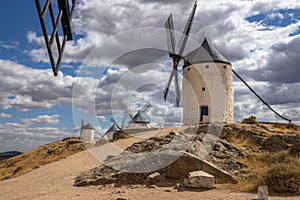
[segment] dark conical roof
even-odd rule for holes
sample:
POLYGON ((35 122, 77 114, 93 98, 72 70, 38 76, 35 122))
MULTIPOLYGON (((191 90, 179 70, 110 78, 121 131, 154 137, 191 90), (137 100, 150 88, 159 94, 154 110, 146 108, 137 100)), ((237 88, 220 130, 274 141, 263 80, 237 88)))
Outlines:
POLYGON ((185 62, 184 67, 188 66, 192 64, 203 63, 207 63, 211 62, 220 63, 230 64, 231 66, 231 63, 222 55, 210 44, 206 38, 205 38, 200 47, 187 54, 185 62))
POLYGON ((107 131, 108 132, 114 132, 118 130, 118 129, 114 123, 107 131))
POLYGON ((83 129, 94 129, 92 125, 89 123, 85 125, 84 124, 83 129))

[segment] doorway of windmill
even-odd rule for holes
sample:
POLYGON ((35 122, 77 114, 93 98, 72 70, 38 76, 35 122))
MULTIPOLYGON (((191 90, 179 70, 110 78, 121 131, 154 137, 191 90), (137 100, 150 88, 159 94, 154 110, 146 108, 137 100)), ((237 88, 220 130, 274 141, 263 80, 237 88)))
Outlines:
POLYGON ((209 113, 208 106, 201 106, 200 109, 200 122, 203 122, 203 118, 204 116, 208 116, 209 113))

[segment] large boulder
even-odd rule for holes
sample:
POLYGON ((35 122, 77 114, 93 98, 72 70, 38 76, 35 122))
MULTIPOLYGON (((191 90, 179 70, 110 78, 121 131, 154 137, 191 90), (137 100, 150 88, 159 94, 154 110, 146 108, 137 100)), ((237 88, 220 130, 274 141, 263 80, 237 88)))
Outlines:
POLYGON ((182 186, 186 187, 195 188, 204 188, 209 189, 214 188, 214 176, 211 175, 203 171, 195 171, 189 173, 188 177, 185 178, 182 184, 182 186))
POLYGON ((207 161, 200 159, 197 157, 189 153, 185 152, 178 159, 168 166, 165 168, 167 169, 166 176, 169 178, 175 179, 179 179, 183 177, 187 177, 190 172, 202 170, 216 177, 216 182, 219 183, 236 183, 239 181, 238 180, 227 172, 219 168, 213 164, 207 161))

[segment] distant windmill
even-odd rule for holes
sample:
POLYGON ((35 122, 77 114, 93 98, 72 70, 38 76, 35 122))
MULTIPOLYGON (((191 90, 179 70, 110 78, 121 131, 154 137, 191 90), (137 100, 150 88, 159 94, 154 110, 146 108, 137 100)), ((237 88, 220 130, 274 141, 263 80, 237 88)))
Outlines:
POLYGON ((108 132, 111 131, 117 131, 118 130, 123 131, 123 129, 125 118, 123 118, 121 126, 120 127, 112 116, 111 121, 113 123, 111 127, 110 128, 109 130, 108 128, 108 132))
POLYGON ((176 44, 174 29, 172 14, 169 16, 165 24, 167 39, 169 55, 172 58, 173 62, 173 69, 171 73, 164 91, 164 100, 166 101, 169 91, 170 85, 172 81, 173 77, 174 77, 176 93, 176 106, 179 107, 181 95, 180 92, 178 78, 178 65, 182 58, 183 60, 183 55, 184 51, 188 38, 192 25, 197 5, 197 1, 195 1, 193 8, 191 12, 188 20, 185 27, 180 40, 178 44, 179 52, 177 55, 175 52, 175 42, 176 44))
POLYGON ((118 103, 120 107, 124 112, 131 120, 128 124, 128 129, 132 129, 137 128, 137 129, 144 128, 150 128, 150 123, 144 116, 149 110, 150 109, 152 105, 149 102, 147 103, 134 115, 132 113, 124 102, 121 101, 118 103))
POLYGON ((80 138, 85 142, 90 142, 95 140, 95 133, 99 135, 101 137, 99 138, 103 138, 106 135, 104 134, 103 134, 94 127, 91 125, 93 124, 87 123, 85 126, 84 121, 82 117, 81 123, 81 127, 79 128, 75 128, 75 132, 80 131, 80 138))
POLYGON ((112 117, 110 121, 113 123, 112 125, 106 132, 103 136, 103 138, 106 134, 108 136, 106 137, 110 140, 114 140, 116 136, 116 132, 120 132, 119 133, 119 136, 121 132, 121 134, 125 134, 125 132, 123 130, 124 123, 126 118, 125 119, 125 114, 124 116, 120 127, 118 124, 113 117, 112 117))

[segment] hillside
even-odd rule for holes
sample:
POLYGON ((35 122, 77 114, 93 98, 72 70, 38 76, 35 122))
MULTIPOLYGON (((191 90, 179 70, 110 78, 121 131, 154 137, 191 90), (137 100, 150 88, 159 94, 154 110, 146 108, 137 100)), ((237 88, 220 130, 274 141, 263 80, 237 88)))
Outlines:
MULTIPOLYGON (((225 126, 221 134, 218 142, 205 159, 215 164, 222 169, 227 171, 239 180, 238 184, 227 186, 217 185, 217 188, 227 188, 225 193, 229 195, 230 191, 256 192, 258 186, 265 183, 263 178, 268 170, 274 165, 283 164, 287 164, 290 166, 300 166, 300 127, 291 124, 269 123, 258 123, 250 124, 237 123, 225 126)), ((39 175, 40 179, 37 179, 36 173, 48 173, 47 178, 52 180, 47 184, 48 191, 53 191, 58 188, 50 188, 53 183, 63 188, 60 182, 64 176, 64 185, 71 191, 78 191, 82 192, 89 191, 100 192, 96 187, 80 188, 73 187, 75 177, 87 170, 100 165, 99 162, 91 161, 92 165, 86 165, 78 160, 88 159, 87 155, 91 156, 86 150, 84 154, 85 158, 81 157, 83 152, 72 156, 68 156, 85 149, 78 138, 71 138, 48 144, 18 156, 11 158, 0 163, 0 172, 1 180, 7 179, 18 176, 36 168, 43 168, 40 170, 36 170, 23 176, 5 181, 5 184, 0 182, 0 187, 5 188, 9 191, 9 183, 13 187, 23 187, 18 183, 23 183, 23 177, 27 177, 25 181, 31 180, 37 182, 41 182, 45 184, 48 180, 39 180, 46 175, 39 175), (53 162, 53 166, 57 167, 57 169, 44 164, 53 162), (68 158, 58 162, 53 161, 68 157, 68 158), (71 161, 73 166, 69 166, 71 161), (77 163, 75 168, 74 162, 77 163), (63 172, 67 174, 59 174, 63 172)), ((118 146, 133 152, 146 151, 151 151, 151 149, 157 149, 169 141, 162 138, 170 138, 169 134, 175 130, 170 129, 164 129, 154 136, 148 139, 140 137, 129 137, 115 141, 114 144, 118 146)), ((136 187, 131 186, 135 182, 124 187, 131 191, 136 195, 140 194, 139 189, 144 193, 148 193, 143 188, 143 184, 136 187)), ((104 197, 109 197, 109 192, 113 192, 115 187, 110 185, 106 187, 100 186, 104 197)), ((59 194, 49 194, 49 192, 44 193, 51 196, 59 197, 59 194)), ((30 195, 37 195, 38 191, 31 191, 30 195)), ((60 193, 67 193, 71 195, 67 190, 60 193)), ((117 193, 111 193, 110 195, 117 196, 117 193)), ((164 193, 164 190, 155 191, 164 193)), ((299 167, 296 173, 300 173, 299 167)), ((94 192, 92 196, 98 196, 94 192)), ((46 187, 43 184, 39 187, 46 187)), ((177 191, 171 188, 172 192, 177 191)), ((184 195, 191 195, 189 192, 184 195)), ((9 194, 15 198, 14 194, 9 194)), ((162 193, 160 197, 165 197, 162 193)), ((169 195, 167 199, 171 199, 169 195)))
POLYGON ((66 139, 44 145, 42 146, 27 152, 10 158, 2 161, 0 161, 0 180, 3 180, 19 176, 23 174, 39 167, 39 166, 47 164, 67 157, 85 149, 84 145, 81 142, 79 138, 66 138, 66 139))
MULTIPOLYGON (((299 127, 292 124, 268 123, 255 123, 248 124, 238 123, 224 126, 219 138, 210 152, 204 159, 207 170, 214 175, 217 183, 239 183, 233 187, 240 191, 256 192, 258 185, 268 185, 272 191, 283 193, 300 193, 300 171, 298 166, 300 165, 300 131, 299 127)), ((109 166, 100 166, 92 169, 81 174, 75 178, 75 186, 100 185, 115 184, 119 185, 142 184, 148 184, 147 177, 154 173, 158 173, 159 177, 153 184, 163 186, 170 185, 175 186, 181 183, 183 179, 189 172, 200 170, 203 162, 201 158, 203 144, 212 142, 212 140, 204 140, 213 136, 207 136, 210 125, 204 124, 199 126, 197 133, 186 127, 185 131, 171 131, 168 135, 152 137, 145 140, 134 143, 119 155, 111 156, 104 161, 109 166), (170 164, 161 165, 161 161, 155 162, 163 157, 163 161, 170 164), (182 151, 186 152, 177 157, 177 153, 182 151), (165 161, 173 158, 177 158, 173 162, 165 161), (146 171, 136 172, 144 167, 146 171), (126 173, 121 171, 125 169, 126 173)))

